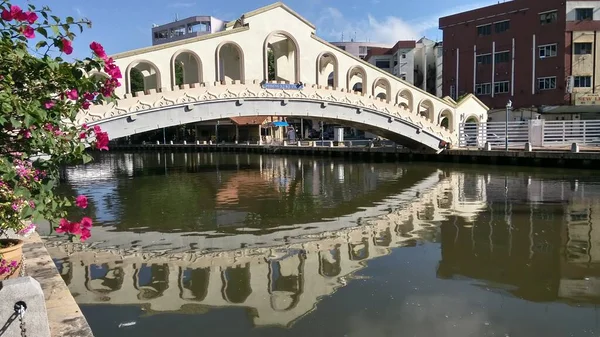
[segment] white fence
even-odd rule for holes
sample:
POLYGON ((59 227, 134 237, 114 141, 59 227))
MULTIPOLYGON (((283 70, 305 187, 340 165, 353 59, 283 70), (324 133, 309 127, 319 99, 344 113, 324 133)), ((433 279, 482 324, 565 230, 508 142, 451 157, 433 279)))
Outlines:
POLYGON ((478 123, 464 123, 460 125, 459 134, 459 147, 484 147, 487 142, 493 148, 504 148, 507 142, 509 148, 517 148, 522 149, 528 142, 534 147, 544 147, 548 148, 569 146, 574 143, 587 146, 600 146, 600 120, 580 121, 581 120, 564 121, 530 120, 528 121, 490 122, 478 123))

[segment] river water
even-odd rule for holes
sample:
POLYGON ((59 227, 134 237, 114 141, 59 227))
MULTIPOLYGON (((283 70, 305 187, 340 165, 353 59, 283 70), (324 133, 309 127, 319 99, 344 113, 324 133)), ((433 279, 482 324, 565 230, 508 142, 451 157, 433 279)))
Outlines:
POLYGON ((86 215, 96 220, 92 238, 83 245, 50 236, 46 242, 59 270, 89 322, 96 337, 139 336, 587 336, 600 334, 600 173, 588 171, 537 169, 421 163, 370 163, 331 158, 206 153, 142 154, 115 153, 99 155, 91 165, 69 168, 60 192, 69 195, 86 194, 91 202, 85 211, 73 210, 74 219, 86 215))

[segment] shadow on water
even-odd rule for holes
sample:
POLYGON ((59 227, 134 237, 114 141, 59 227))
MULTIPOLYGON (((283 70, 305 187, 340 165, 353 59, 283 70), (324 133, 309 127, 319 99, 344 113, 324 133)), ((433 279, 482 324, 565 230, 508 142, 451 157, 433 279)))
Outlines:
MULTIPOLYGON (((89 321, 96 336, 143 336, 152 335, 197 336, 199 331, 212 336, 381 336, 412 335, 435 336, 566 336, 586 336, 599 333, 597 305, 600 301, 600 218, 600 176, 570 174, 560 171, 539 174, 531 171, 502 171, 472 167, 447 167, 440 170, 420 165, 346 163, 284 157, 262 157, 262 165, 217 176, 203 192, 210 200, 205 209, 220 207, 218 196, 227 184, 237 181, 237 196, 227 196, 222 210, 287 218, 258 204, 299 197, 304 192, 312 197, 314 215, 305 217, 298 211, 299 222, 315 221, 320 227, 313 231, 301 226, 284 231, 290 237, 305 237, 301 240, 272 241, 267 245, 252 245, 232 250, 210 252, 191 248, 186 250, 152 249, 124 245, 102 246, 98 242, 87 245, 50 240, 46 243, 61 273, 89 321), (331 221, 318 221, 318 215, 341 214, 348 216, 369 204, 378 210, 355 219, 357 226, 333 226, 331 221), (305 180, 315 164, 321 185, 290 193, 295 176, 304 174, 305 180), (335 174, 341 163, 345 174, 335 174), (268 170, 267 178, 255 171, 268 170), (251 191, 260 196, 253 201, 251 191)), ((124 175, 124 180, 109 178, 132 189, 125 195, 134 197, 136 185, 137 176, 124 175)), ((141 237, 142 233, 128 232, 124 226, 119 235, 141 237)), ((225 240, 249 239, 238 231, 225 240)), ((260 240, 274 234, 264 231, 252 234, 260 240)), ((251 228, 252 223, 236 222, 236 229, 251 228)), ((223 156, 222 161, 236 161, 234 156, 223 156)), ((214 226, 200 227, 200 231, 216 230, 214 226)), ((78 191, 84 183, 71 182, 78 191)), ((166 188, 168 184, 156 183, 157 189, 166 188)), ((190 192, 200 188, 191 182, 190 192)), ((184 174, 201 175, 197 170, 184 174)), ((164 241, 180 239, 168 236, 164 241)), ((269 222, 259 222, 268 229, 269 222)), ((142 195, 153 190, 142 189, 142 195)), ((205 170, 214 177, 215 171, 205 170)))

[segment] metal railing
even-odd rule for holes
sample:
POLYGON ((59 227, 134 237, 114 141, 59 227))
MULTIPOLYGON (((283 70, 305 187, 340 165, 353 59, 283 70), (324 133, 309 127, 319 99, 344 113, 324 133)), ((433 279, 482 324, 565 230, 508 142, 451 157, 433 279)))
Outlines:
POLYGON ((459 147, 483 147, 486 143, 490 144, 492 148, 504 148, 507 139, 509 148, 524 147, 525 143, 529 142, 529 127, 528 122, 517 121, 515 122, 508 122, 508 126, 503 122, 466 123, 461 124, 459 130, 459 147))
POLYGON ((595 146, 600 146, 600 120, 571 120, 569 121, 544 121, 543 126, 543 142, 542 146, 546 147, 557 146, 567 146, 576 143, 580 145, 595 146))
POLYGON ((564 121, 531 120, 527 121, 494 122, 472 123, 464 123, 459 126, 459 147, 467 148, 471 147, 482 148, 487 143, 494 149, 504 148, 507 139, 509 148, 524 148, 526 143, 530 143, 533 147, 542 148, 565 147, 576 143, 582 146, 600 146, 600 120, 572 120, 564 121))

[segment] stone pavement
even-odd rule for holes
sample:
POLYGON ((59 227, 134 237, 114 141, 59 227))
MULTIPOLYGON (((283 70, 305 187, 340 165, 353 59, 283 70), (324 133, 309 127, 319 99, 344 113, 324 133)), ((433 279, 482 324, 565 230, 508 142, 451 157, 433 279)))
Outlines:
POLYGON ((34 232, 30 237, 25 239, 25 244, 23 248, 24 258, 25 274, 34 278, 39 282, 44 293, 48 315, 49 324, 52 337, 93 337, 93 333, 81 311, 70 292, 67 286, 58 272, 53 261, 39 235, 34 232))

